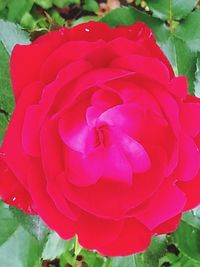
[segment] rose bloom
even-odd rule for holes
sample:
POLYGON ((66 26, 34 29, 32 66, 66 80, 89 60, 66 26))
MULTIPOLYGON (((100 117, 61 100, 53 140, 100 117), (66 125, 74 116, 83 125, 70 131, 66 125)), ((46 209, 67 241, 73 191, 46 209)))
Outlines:
POLYGON ((131 26, 123 26, 113 29, 103 23, 91 22, 70 29, 64 28, 44 35, 29 45, 16 45, 11 56, 11 75, 16 102, 16 107, 1 148, 0 171, 0 194, 4 201, 21 209, 28 213, 38 215, 64 239, 70 239, 77 233, 80 244, 88 249, 94 249, 105 255, 126 255, 144 250, 148 247, 152 236, 173 231, 177 228, 182 213, 200 203, 200 155, 198 147, 200 146, 200 101, 195 97, 188 95, 186 77, 176 77, 169 62, 156 43, 154 35, 145 24, 138 22, 131 26))

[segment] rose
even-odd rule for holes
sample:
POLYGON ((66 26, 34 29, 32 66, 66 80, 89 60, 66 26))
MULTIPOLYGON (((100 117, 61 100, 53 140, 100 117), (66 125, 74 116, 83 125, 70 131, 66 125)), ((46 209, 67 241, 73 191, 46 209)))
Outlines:
POLYGON ((199 169, 200 163, 199 147, 200 143, 200 103, 198 99, 187 94, 187 83, 185 77, 175 77, 171 65, 157 45, 152 31, 142 23, 137 23, 131 26, 112 29, 104 24, 91 22, 77 26, 71 29, 64 28, 44 35, 29 45, 17 45, 14 49, 11 60, 11 75, 16 102, 16 107, 1 148, 0 175, 0 193, 4 201, 32 214, 37 214, 65 240, 77 234, 81 244, 88 249, 96 249, 105 255, 126 255, 144 250, 149 244, 151 236, 176 230, 182 212, 196 206, 200 201, 199 187, 200 183, 199 169))

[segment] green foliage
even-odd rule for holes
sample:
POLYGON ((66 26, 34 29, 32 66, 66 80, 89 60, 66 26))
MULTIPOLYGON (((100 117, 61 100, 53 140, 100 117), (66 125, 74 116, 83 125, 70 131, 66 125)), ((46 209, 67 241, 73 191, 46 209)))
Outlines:
POLYGON ((11 87, 9 72, 9 56, 6 50, 1 41, 0 42, 0 59, 1 57, 0 64, 0 144, 2 140, 8 124, 9 119, 13 109, 14 103, 11 87))
POLYGON ((45 239, 49 231, 48 229, 42 220, 37 216, 31 216, 27 214, 26 214, 18 209, 11 207, 10 210, 12 211, 13 215, 16 219, 18 222, 20 224, 34 237, 39 241, 41 241, 45 239))
POLYGON ((8 14, 8 20, 15 22, 19 22, 21 18, 25 13, 30 11, 32 7, 33 3, 33 0, 22 0, 14 1, 16 0, 11 0, 7 2, 8 14))
POLYGON ((196 5, 198 1, 199 0, 170 0, 158 1, 152 0, 148 0, 146 1, 154 16, 159 18, 163 20, 179 20, 183 18, 189 14, 196 5))
POLYGON ((14 100, 12 91, 11 86, 9 68, 10 57, 9 56, 15 44, 20 44, 29 43, 28 35, 20 29, 20 27, 12 23, 0 20, 0 59, 1 57, 0 64, 0 143, 1 143, 9 121, 11 115, 13 110, 14 104, 14 100))
POLYGON ((178 26, 177 24, 176 35, 184 41, 188 45, 191 50, 196 52, 199 51, 200 51, 200 27, 198 27, 198 26, 200 22, 200 10, 196 10, 196 11, 190 13, 186 19, 182 21, 178 26))
POLYGON ((16 230, 7 240, 0 248, 0 262, 1 266, 11 267, 15 266, 16 267, 29 267, 34 266, 34 265, 40 256, 41 252, 41 248, 38 244, 37 240, 36 240, 26 231, 20 226, 16 229, 16 230))
POLYGON ((159 266, 159 259, 165 255, 167 251, 168 240, 167 239, 165 235, 160 236, 156 237, 155 237, 152 239, 150 247, 144 252, 136 255, 135 258, 136 263, 136 267, 144 267, 142 266, 149 267, 154 267, 159 266))
POLYGON ((16 24, 10 22, 6 22, 2 20, 0 20, 0 40, 3 44, 9 54, 11 54, 11 52, 13 48, 16 44, 26 44, 30 43, 28 34, 24 31, 17 25, 14 25, 16 24))
POLYGON ((85 2, 83 6, 84 10, 95 12, 98 10, 98 5, 96 1, 94 0, 85 0, 85 2))
POLYGON ((1 245, 5 242, 6 242, 9 237, 14 233, 18 226, 18 223, 16 219, 13 219, 12 213, 10 212, 9 207, 9 206, 5 204, 1 201, 0 204, 0 227, 1 231, 0 240, 0 245, 1 245))
POLYGON ((175 35, 171 34, 170 36, 165 42, 160 44, 165 53, 168 57, 173 66, 174 72, 175 70, 176 75, 184 75, 188 77, 190 92, 194 94, 194 85, 196 66, 196 53, 193 52, 187 45, 184 41, 176 37, 175 35))
POLYGON ((200 97, 200 53, 198 53, 197 56, 196 68, 195 79, 195 95, 198 97, 200 97))
POLYGON ((192 260, 194 261, 198 261, 200 265, 200 226, 199 217, 198 219, 194 216, 192 212, 185 215, 178 229, 174 234, 174 239, 177 244, 178 248, 180 249, 182 253, 192 260))
POLYGON ((53 3, 53 0, 34 0, 34 1, 36 4, 44 9, 48 9, 52 7, 53 3))
POLYGON ((123 257, 114 257, 111 262, 111 266, 113 267, 117 267, 121 266, 126 267, 132 266, 130 267, 134 267, 138 266, 136 264, 136 256, 132 255, 131 256, 123 257))
POLYGON ((42 246, 42 243, 40 242, 26 231, 19 222, 17 218, 13 214, 7 205, 0 201, 0 266, 13 267, 13 265, 16 267, 27 267, 34 266, 35 262, 40 258, 42 246))
POLYGON ((61 256, 66 250, 68 250, 72 249, 74 244, 74 240, 72 238, 69 242, 68 240, 67 242, 60 238, 56 233, 53 232, 49 234, 48 239, 45 245, 43 250, 42 257, 45 260, 52 260, 56 258, 61 256))

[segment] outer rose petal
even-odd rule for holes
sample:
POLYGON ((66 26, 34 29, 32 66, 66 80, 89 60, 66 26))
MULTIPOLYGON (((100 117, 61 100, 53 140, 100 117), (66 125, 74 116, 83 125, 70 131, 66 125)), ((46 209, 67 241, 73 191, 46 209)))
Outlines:
POLYGON ((199 117, 200 111, 200 103, 189 103, 187 102, 182 104, 180 112, 181 112, 181 121, 186 131, 190 136, 194 137, 200 133, 200 115, 199 117))
POLYGON ((179 180, 185 181, 194 179, 198 172, 200 167, 200 155, 199 150, 193 139, 186 135, 182 135, 180 138, 179 158, 179 162, 177 168, 174 173, 175 177, 179 180))
POLYGON ((98 247, 102 247, 106 244, 110 245, 117 239, 121 232, 124 226, 124 222, 122 220, 116 221, 103 219, 83 212, 79 218, 76 224, 76 230, 79 238, 79 242, 84 246, 89 249, 97 249, 98 247))
POLYGON ((186 204, 184 208, 185 211, 189 210, 200 204, 200 195, 199 191, 200 185, 200 170, 197 175, 193 180, 184 182, 178 182, 177 185, 185 194, 187 199, 186 204))
POLYGON ((140 221, 145 225, 151 230, 152 230, 159 225, 172 218, 178 214, 181 213, 185 205, 186 201, 186 197, 184 193, 175 185, 171 184, 173 183, 168 178, 161 186, 157 192, 153 195, 152 199, 150 199, 145 203, 143 207, 138 207, 137 211, 136 211, 135 215, 139 221, 140 221), (158 206, 157 203, 161 203, 158 206), (176 203, 176 205, 173 204, 176 203))
POLYGON ((38 44, 39 41, 34 43, 30 45, 16 45, 12 51, 11 62, 11 77, 14 90, 15 98, 17 100, 25 86, 35 81, 39 81, 39 76, 40 68, 44 61, 51 52, 58 46, 62 43, 64 37, 62 31, 56 31, 51 33, 48 37, 51 41, 44 40, 38 44), (24 72, 25 69, 25 74, 24 72))
POLYGON ((96 41, 100 39, 107 41, 111 39, 113 39, 112 34, 113 30, 107 25, 103 23, 99 22, 98 33, 96 27, 96 22, 90 21, 92 22, 87 23, 83 23, 76 26, 70 29, 69 35, 71 40, 75 40, 78 41, 82 40, 89 41, 96 41))
POLYGON ((176 230, 181 219, 181 214, 161 224, 154 229, 153 232, 155 232, 155 234, 164 234, 172 232, 176 230))
POLYGON ((74 222, 66 217, 59 211, 50 197, 47 192, 45 180, 43 179, 44 175, 42 171, 42 169, 38 160, 33 160, 29 175, 29 186, 31 189, 31 195, 34 202, 35 208, 39 216, 53 229, 58 232, 60 236, 64 239, 68 239, 74 236, 75 234, 74 222))
POLYGON ((92 51, 97 49, 97 48, 102 46, 103 41, 99 41, 95 43, 88 42, 84 41, 79 42, 71 41, 72 42, 67 42, 61 45, 55 49, 53 51, 47 58, 41 66, 40 79, 45 82, 48 83, 55 79, 57 74, 63 67, 68 65, 77 61, 80 61, 88 56, 86 55, 92 52, 92 51), (70 53, 66 53, 66 51, 70 51, 70 53))
POLYGON ((151 57, 147 57, 136 55, 130 55, 122 57, 116 59, 112 61, 111 66, 112 67, 120 68, 125 69, 136 72, 137 73, 142 74, 154 80, 164 84, 168 84, 169 82, 169 72, 167 68, 162 62, 155 58, 151 57))
POLYGON ((188 83, 186 77, 182 76, 178 76, 180 77, 176 77, 171 80, 171 86, 170 91, 176 96, 182 98, 180 99, 184 99, 187 95, 188 91, 188 83))
POLYGON ((28 157, 25 153, 21 142, 22 128, 24 120, 26 110, 28 106, 34 104, 38 99, 41 93, 43 85, 39 82, 35 82, 26 87, 23 91, 19 99, 16 107, 14 112, 3 142, 1 150, 5 155, 5 161, 14 174, 20 181, 24 185, 26 185, 28 167, 29 169, 28 157))
POLYGON ((151 232, 142 224, 140 222, 133 218, 134 219, 128 219, 126 220, 123 228, 118 238, 110 245, 105 245, 105 244, 101 247, 96 249, 104 255, 111 256, 124 256, 143 251, 144 250, 149 246, 151 238, 151 232))
MULTIPOLYGON (((27 213, 33 214, 36 212, 33 210, 32 203, 33 205, 32 200, 29 193, 20 182, 19 182, 11 171, 6 165, 3 159, 0 158, 0 173, 1 173, 0 180, 0 194, 4 201, 9 204, 13 205, 27 213)), ((0 157, 2 156, 1 151, 0 153, 0 157)))
POLYGON ((122 36, 128 38, 126 39, 137 41, 140 43, 146 40, 151 40, 155 43, 155 39, 154 34, 151 29, 147 27, 145 23, 141 22, 137 22, 132 25, 126 27, 122 26, 117 27, 115 31, 115 36, 122 37, 122 36))

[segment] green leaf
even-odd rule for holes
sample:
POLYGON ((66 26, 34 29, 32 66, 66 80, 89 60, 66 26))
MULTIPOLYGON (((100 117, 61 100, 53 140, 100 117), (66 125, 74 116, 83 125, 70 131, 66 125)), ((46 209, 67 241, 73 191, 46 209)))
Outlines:
POLYGON ((195 211, 193 210, 194 211, 187 212, 182 215, 182 221, 186 223, 194 228, 199 229, 200 231, 200 223, 199 216, 197 216, 195 215, 195 211))
POLYGON ((163 51, 170 61, 177 76, 178 75, 183 75, 187 77, 189 82, 189 87, 190 93, 194 94, 194 85, 196 66, 196 53, 192 52, 185 42, 178 38, 172 34, 171 35, 167 41, 160 44, 163 51))
POLYGON ((70 252, 72 251, 66 250, 65 253, 63 253, 60 257, 60 266, 62 267, 66 267, 68 263, 69 264, 72 266, 75 266, 76 260, 76 256, 72 253, 70 252))
POLYGON ((0 11, 4 9, 6 7, 8 0, 0 0, 0 11))
POLYGON ((30 43, 29 39, 28 34, 24 31, 17 25, 14 25, 16 24, 10 22, 6 22, 2 20, 0 20, 0 41, 2 42, 9 54, 11 54, 13 47, 17 44, 26 44, 30 43))
POLYGON ((10 211, 8 205, 4 204, 1 200, 0 202, 0 246, 5 242, 6 242, 8 238, 12 235, 17 228, 18 227, 18 223, 17 220, 14 219, 11 212, 10 211))
POLYGON ((133 255, 125 257, 114 257, 111 262, 111 266, 114 267, 122 267, 120 266, 127 267, 137 267, 135 259, 135 256, 133 255))
POLYGON ((0 144, 3 139, 9 120, 10 117, 12 113, 14 105, 14 102, 13 95, 11 87, 9 69, 9 55, 0 40, 0 59, 1 57, 0 64, 0 144))
POLYGON ((1 57, 0 64, 0 143, 1 143, 5 133, 10 117, 13 111, 14 105, 14 101, 11 84, 10 79, 10 55, 12 50, 15 44, 22 44, 29 43, 28 37, 27 33, 23 31, 16 25, 12 23, 1 20, 0 21, 0 59, 1 57))
POLYGON ((33 0, 21 0, 13 1, 15 0, 10 0, 7 5, 9 10, 8 13, 8 20, 15 22, 20 22, 22 16, 26 13, 30 11, 33 5, 33 0))
POLYGON ((80 4, 80 0, 53 0, 53 4, 58 7, 61 8, 62 8, 71 4, 75 4, 79 5, 80 4))
POLYGON ((172 266, 175 267, 199 267, 199 262, 197 262, 188 257, 184 255, 181 255, 175 263, 174 261, 172 266))
POLYGON ((0 263, 2 267, 4 266, 9 267, 33 267, 40 257, 41 253, 41 246, 39 242, 26 231, 21 227, 18 227, 17 229, 9 238, 0 248, 0 263))
POLYGON ((178 25, 175 32, 176 36, 177 36, 186 42, 189 47, 194 51, 200 51, 200 27, 196 26, 200 24, 200 10, 195 10, 197 11, 192 12, 187 18, 178 25))
POLYGON ((196 69, 195 78, 194 87, 195 95, 198 97, 200 97, 200 54, 199 52, 197 56, 196 69))
POLYGON ((150 247, 145 251, 141 253, 135 255, 135 257, 136 267, 155 267, 159 266, 159 259, 165 255, 167 251, 167 243, 166 236, 162 235, 160 236, 154 237, 151 242, 150 247))
POLYGON ((51 0, 34 0, 35 3, 45 9, 48 9, 52 7, 53 3, 53 1, 51 0))
POLYGON ((0 145, 2 142, 7 128, 8 122, 7 117, 4 113, 4 111, 0 110, 0 145))
POLYGON ((48 239, 45 245, 42 255, 43 260, 52 260, 60 256, 67 250, 71 249, 72 246, 73 248, 74 243, 74 239, 67 241, 60 238, 59 235, 54 232, 51 232, 48 237, 48 239))
POLYGON ((72 21, 72 25, 74 26, 79 24, 91 21, 98 21, 99 19, 99 17, 97 16, 82 16, 84 17, 80 17, 79 19, 72 21))
POLYGON ((45 239, 49 230, 41 219, 37 216, 29 215, 14 207, 10 207, 10 209, 17 220, 24 228, 25 229, 37 239, 37 240, 42 241, 45 239))
POLYGON ((55 11, 54 10, 51 14, 52 19, 59 25, 61 26, 65 25, 66 22, 64 18, 62 18, 60 14, 58 13, 60 12, 55 11))
MULTIPOLYGON (((86 266, 95 267, 102 267, 107 266, 108 259, 107 258, 102 256, 96 252, 92 251, 89 251, 85 249, 82 249, 80 254, 83 258, 82 262, 83 261, 88 265, 86 266)), ((121 266, 126 267, 125 265, 121 265, 121 266)), ((131 264, 130 266, 132 266, 131 264)))
POLYGON ((191 213, 186 214, 188 215, 184 215, 183 219, 176 232, 173 234, 174 240, 178 247, 181 252, 192 260, 197 261, 198 261, 200 265, 200 230, 199 223, 196 219, 194 215, 191 213))
POLYGON ((179 20, 187 16, 193 9, 196 5, 198 1, 199 0, 166 0, 162 1, 154 0, 146 0, 148 6, 152 12, 153 14, 153 16, 157 17, 163 20, 179 20))
POLYGON ((9 206, 0 201, 0 266, 13 267, 27 267, 34 266, 35 262, 40 258, 41 252, 42 247, 40 242, 39 242, 34 238, 26 231, 21 227, 20 227, 18 222, 11 211, 10 212, 9 206))
POLYGON ((94 12, 98 11, 99 7, 97 2, 94 0, 85 0, 84 2, 83 9, 89 11, 94 12))
POLYGON ((20 24, 21 22, 21 24, 24 28, 33 29, 36 27, 36 22, 33 17, 30 13, 25 13, 21 19, 20 24))

